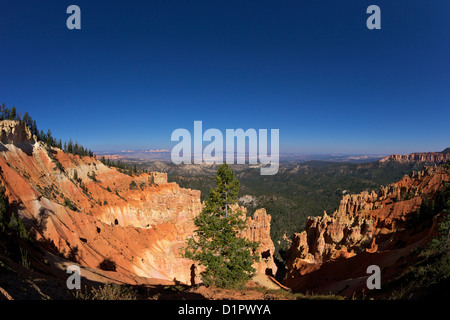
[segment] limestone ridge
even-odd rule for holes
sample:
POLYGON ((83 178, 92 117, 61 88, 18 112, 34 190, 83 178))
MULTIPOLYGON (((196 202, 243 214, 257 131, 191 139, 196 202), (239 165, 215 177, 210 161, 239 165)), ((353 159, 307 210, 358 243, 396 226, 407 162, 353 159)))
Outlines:
POLYGON ((447 148, 441 152, 436 152, 416 153, 412 153, 408 155, 404 155, 394 154, 383 158, 378 162, 382 163, 390 161, 403 162, 426 162, 441 163, 450 160, 450 148, 447 148))

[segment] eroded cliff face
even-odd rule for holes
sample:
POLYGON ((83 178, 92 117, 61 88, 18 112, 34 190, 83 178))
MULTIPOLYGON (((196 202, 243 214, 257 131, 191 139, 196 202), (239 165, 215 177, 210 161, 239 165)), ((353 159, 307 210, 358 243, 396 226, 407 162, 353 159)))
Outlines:
POLYGON ((0 141, 5 144, 13 144, 17 146, 21 144, 26 143, 34 144, 36 139, 32 134, 28 127, 24 123, 13 120, 4 120, 0 122, 0 141))
POLYGON ((270 236, 270 228, 271 216, 267 213, 265 209, 259 209, 254 212, 253 217, 247 217, 247 221, 248 229, 241 235, 252 241, 258 242, 259 246, 258 250, 260 259, 261 260, 254 265, 257 273, 272 275, 275 275, 277 271, 277 267, 275 264, 273 256, 275 251, 275 247, 270 236))
POLYGON ((410 161, 419 162, 428 162, 439 163, 444 162, 450 160, 450 152, 428 152, 424 153, 414 153, 407 155, 403 155, 395 154, 385 157, 379 161, 382 163, 390 161, 405 162, 412 162, 410 161))
MULTIPOLYGON (((450 177, 443 166, 425 168, 419 172, 415 172, 396 183, 380 188, 378 192, 373 191, 344 196, 340 203, 339 209, 330 216, 325 211, 322 217, 309 217, 306 223, 305 231, 293 235, 292 243, 287 255, 287 276, 284 283, 290 287, 298 289, 313 286, 312 277, 304 276, 322 268, 326 270, 326 264, 331 265, 333 261, 343 260, 355 257, 352 261, 358 261, 361 269, 352 275, 350 270, 341 271, 351 278, 361 277, 362 267, 367 267, 371 260, 371 254, 381 256, 383 252, 393 252, 399 248, 399 234, 407 229, 408 219, 419 209, 425 195, 432 196, 442 185, 444 181, 449 181, 450 177)), ((401 241, 405 242, 402 246, 406 248, 409 244, 418 245, 427 234, 422 234, 414 237, 404 237, 401 241)), ((334 274, 319 273, 324 277, 332 278, 334 274)), ((335 270, 330 272, 339 272, 338 263, 334 263, 335 270)), ((401 253, 396 259, 401 259, 401 253)), ((321 282, 316 279, 317 285, 321 282)), ((349 281, 344 285, 349 286, 349 281)))
MULTIPOLYGON (((139 281, 136 276, 168 280, 175 280, 190 284, 192 260, 182 258, 180 254, 187 237, 192 235, 195 227, 193 221, 202 209, 200 191, 180 188, 176 183, 168 183, 166 174, 154 172, 131 176, 108 167, 91 157, 80 157, 65 153, 56 148, 49 148, 32 137, 27 127, 17 121, 1 121, 0 126, 1 131, 0 166, 0 181, 6 188, 8 197, 26 223, 36 234, 36 239, 50 250, 89 268, 98 268, 103 261, 113 261, 117 270, 112 278, 120 277, 121 281, 135 283, 139 281)), ((264 251, 274 250, 270 238, 270 216, 261 211, 249 220, 250 228, 247 236, 262 243, 264 251)), ((267 258, 257 269, 262 270, 274 266, 267 258)))
POLYGON ((152 173, 131 177, 105 165, 93 158, 75 156, 54 148, 48 149, 44 144, 37 142, 30 136, 28 128, 18 121, 3 121, 1 125, 2 133, 2 150, 0 154, 0 180, 6 188, 10 201, 16 207, 28 226, 32 227, 38 240, 50 249, 87 267, 96 268, 104 261, 109 259, 115 263, 117 272, 130 275, 129 280, 133 279, 132 275, 169 280, 189 281, 189 268, 192 262, 179 256, 179 251, 187 236, 193 232, 193 218, 201 211, 200 191, 184 189, 173 183, 168 183, 166 174, 152 173))

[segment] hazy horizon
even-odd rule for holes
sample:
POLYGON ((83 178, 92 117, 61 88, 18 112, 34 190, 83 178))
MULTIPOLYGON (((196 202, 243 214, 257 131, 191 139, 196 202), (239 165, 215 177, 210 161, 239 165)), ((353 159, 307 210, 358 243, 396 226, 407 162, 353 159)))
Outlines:
MULTIPOLYGON (((375 153, 377 152, 370 153, 352 152, 348 153, 342 152, 335 152, 324 150, 320 152, 280 152, 280 156, 307 156, 322 155, 345 156, 368 156, 379 157, 388 156, 394 154, 407 154, 416 153, 437 152, 441 152, 449 147, 445 147, 438 150, 421 150, 404 153, 395 152, 391 153, 375 153)), ((168 149, 130 149, 110 148, 104 147, 106 148, 101 148, 93 149, 93 152, 100 155, 105 154, 117 154, 121 153, 125 154, 130 153, 146 153, 151 154, 166 153, 170 154, 172 150, 168 149)), ((244 154, 248 155, 248 151, 244 154)))
MULTIPOLYGON (((374 162, 393 154, 361 154, 327 153, 322 153, 311 154, 303 153, 279 153, 279 159, 280 163, 285 163, 313 161, 344 162, 349 163, 357 163, 374 162)), ((117 156, 125 161, 128 159, 132 161, 136 160, 143 161, 155 161, 172 162, 170 150, 109 150, 99 151, 93 150, 98 159, 104 156, 117 156)), ((259 164, 259 159, 257 154, 250 155, 249 153, 241 154, 236 151, 234 156, 235 160, 239 159, 244 159, 245 165, 249 165, 249 158, 255 158, 259 164)), ((210 159, 203 157, 203 162, 208 164, 216 161, 210 159)), ((194 155, 192 155, 192 164, 194 159, 194 155)), ((224 155, 224 162, 226 162, 226 158, 224 155)), ((444 150, 442 150, 432 152, 439 152, 444 150)))

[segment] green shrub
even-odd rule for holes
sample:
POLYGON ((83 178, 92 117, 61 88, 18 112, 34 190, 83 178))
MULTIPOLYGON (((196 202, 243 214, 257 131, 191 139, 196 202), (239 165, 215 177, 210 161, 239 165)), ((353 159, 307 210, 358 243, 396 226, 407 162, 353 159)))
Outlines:
POLYGON ((22 266, 28 269, 32 268, 31 267, 31 265, 28 259, 28 253, 25 248, 19 247, 21 256, 21 262, 22 266))
POLYGON ((21 219, 13 213, 12 213, 8 224, 8 228, 11 230, 16 232, 19 237, 23 239, 30 240, 30 237, 28 232, 23 223, 22 219, 21 219))
POLYGON ((56 166, 56 168, 60 170, 62 172, 66 171, 65 170, 63 166, 60 162, 56 160, 55 162, 56 166))
POLYGON ((106 271, 116 271, 116 263, 110 259, 109 258, 105 258, 98 266, 99 269, 106 271))
POLYGON ((92 173, 88 173, 87 176, 94 181, 98 181, 96 177, 96 174, 93 170, 92 173))
POLYGON ((66 198, 64 200, 64 206, 68 207, 69 209, 74 211, 78 211, 78 208, 76 206, 70 199, 66 198))
POLYGON ((133 182, 132 180, 129 186, 130 190, 137 190, 138 188, 136 183, 133 179, 133 182))
POLYGON ((75 298, 85 300, 137 300, 137 294, 135 290, 131 287, 127 286, 123 286, 116 284, 106 284, 98 288, 93 288, 89 293, 84 293, 80 290, 75 291, 75 298))
POLYGON ((126 286, 121 286, 117 284, 107 284, 97 289, 94 288, 91 293, 92 293, 92 300, 136 300, 137 296, 136 292, 130 287, 126 286))

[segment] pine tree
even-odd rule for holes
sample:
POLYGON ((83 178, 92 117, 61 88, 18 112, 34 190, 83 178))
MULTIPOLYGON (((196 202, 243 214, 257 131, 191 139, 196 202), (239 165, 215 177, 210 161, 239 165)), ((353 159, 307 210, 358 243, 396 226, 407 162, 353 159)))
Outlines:
POLYGON ((40 130, 37 136, 38 140, 40 141, 44 141, 45 139, 45 135, 43 131, 44 130, 40 130))
POLYGON ((46 136, 46 143, 48 147, 54 146, 53 145, 53 138, 51 132, 51 131, 49 128, 46 136))
POLYGON ((37 121, 33 120, 31 129, 32 133, 32 134, 37 136, 38 135, 38 131, 36 122, 37 121))
POLYGON ((228 212, 230 204, 236 204, 238 195, 240 183, 235 177, 234 171, 226 164, 225 164, 218 167, 217 171, 216 180, 217 186, 216 190, 210 190, 210 197, 211 201, 206 204, 212 206, 208 211, 215 211, 219 210, 224 212, 225 216, 228 216, 228 212))
POLYGON ((28 125, 29 117, 29 116, 28 112, 25 112, 23 117, 22 120, 26 125, 28 125))
POLYGON ((73 153, 73 143, 71 139, 70 138, 67 146, 67 152, 69 153, 73 153))
POLYGON ((239 182, 235 177, 234 171, 226 163, 218 167, 216 177, 217 189, 211 190, 203 211, 193 220, 196 228, 194 237, 188 239, 186 248, 184 252, 184 256, 195 261, 204 266, 205 270, 201 272, 201 278, 204 284, 225 288, 242 288, 254 273, 253 263, 259 259, 256 253, 258 244, 240 236, 241 232, 247 228, 245 217, 240 210, 231 210, 230 206, 237 203, 237 198, 239 190, 239 182))
POLYGON ((5 113, 6 113, 5 109, 5 105, 3 102, 2 105, 0 107, 0 120, 4 120, 5 118, 5 113))
POLYGON ((11 120, 15 120, 17 114, 15 106, 14 105, 10 111, 9 119, 11 120))

